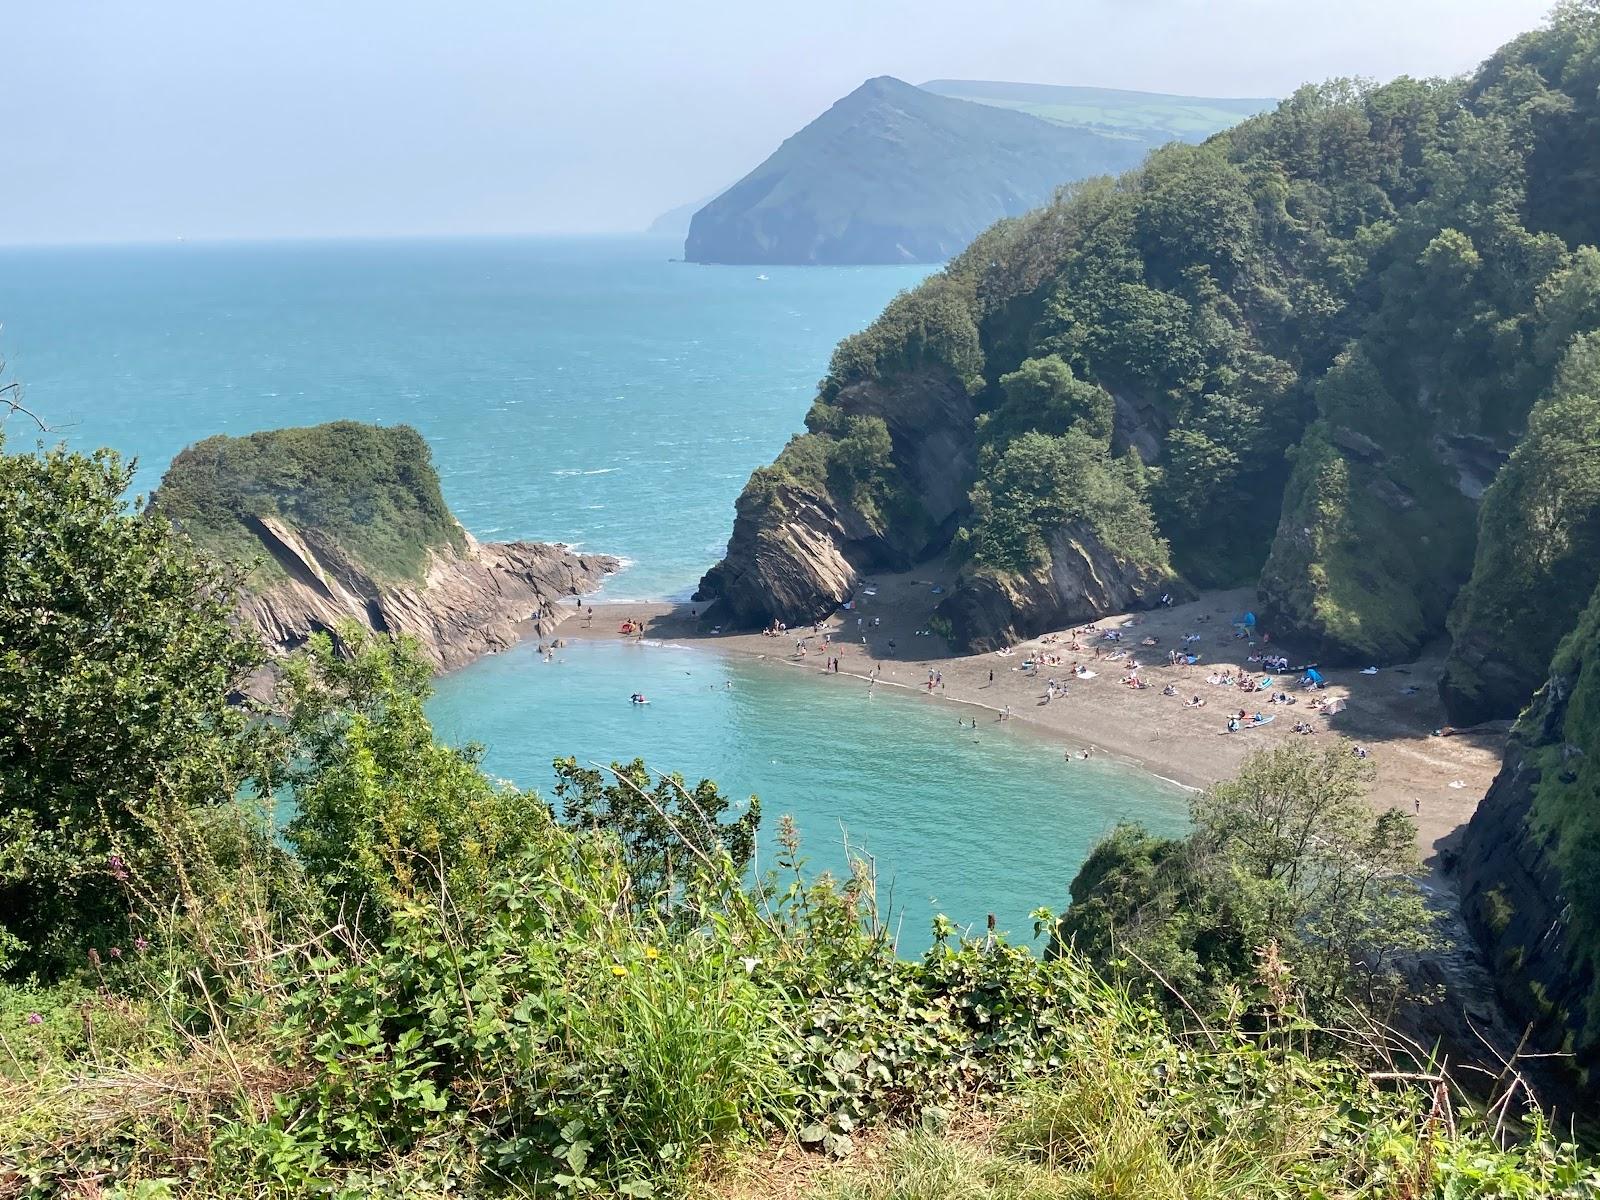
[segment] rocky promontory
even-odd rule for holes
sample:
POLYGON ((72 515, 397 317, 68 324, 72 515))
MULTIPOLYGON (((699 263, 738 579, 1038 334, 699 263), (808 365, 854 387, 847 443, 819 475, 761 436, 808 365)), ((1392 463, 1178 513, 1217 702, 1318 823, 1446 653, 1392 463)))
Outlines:
POLYGON ((592 592, 618 564, 609 556, 580 556, 563 545, 531 542, 481 543, 465 534, 465 545, 432 551, 420 581, 390 582, 374 577, 339 546, 314 530, 297 530, 270 516, 254 521, 264 550, 288 576, 240 598, 240 615, 260 631, 270 650, 283 654, 304 644, 313 633, 335 630, 340 622, 352 619, 374 631, 415 638, 437 671, 454 670, 483 655, 510 648, 529 626, 542 635, 555 629, 555 601, 592 592))
POLYGON ((564 545, 530 542, 480 543, 461 527, 444 503, 426 444, 416 430, 337 422, 321 426, 206 439, 177 456, 150 502, 152 510, 170 518, 213 554, 248 567, 238 603, 240 620, 258 630, 271 653, 282 655, 349 620, 376 632, 413 637, 436 670, 447 671, 514 644, 529 624, 543 634, 553 628, 556 600, 593 591, 619 564, 610 556, 577 554, 564 545))

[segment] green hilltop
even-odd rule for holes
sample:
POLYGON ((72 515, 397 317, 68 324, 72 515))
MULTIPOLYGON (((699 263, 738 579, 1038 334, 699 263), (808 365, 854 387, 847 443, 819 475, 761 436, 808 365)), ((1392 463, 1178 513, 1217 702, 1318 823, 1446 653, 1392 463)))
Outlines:
POLYGON ((317 426, 260 432, 241 437, 216 435, 185 449, 174 460, 151 499, 151 509, 177 523, 206 551, 238 563, 259 562, 250 582, 259 587, 283 575, 275 561, 264 555, 260 518, 278 518, 296 532, 330 542, 375 579, 391 582, 420 581, 432 550, 465 546, 465 535, 445 504, 426 441, 411 426, 380 427, 349 421, 337 421, 317 426))
POLYGON ((938 79, 919 84, 923 90, 954 98, 1020 111, 1069 127, 1140 141, 1152 147, 1171 140, 1199 141, 1277 104, 1276 99, 1198 97, 1106 88, 993 81, 938 79))
POLYGON ((688 261, 716 263, 878 263, 943 261, 961 250, 977 233, 997 219, 1018 215, 1046 201, 1063 182, 1132 167, 1144 152, 1141 143, 1050 123, 1029 115, 941 96, 886 76, 869 80, 788 139, 764 162, 694 215, 684 253, 688 261))

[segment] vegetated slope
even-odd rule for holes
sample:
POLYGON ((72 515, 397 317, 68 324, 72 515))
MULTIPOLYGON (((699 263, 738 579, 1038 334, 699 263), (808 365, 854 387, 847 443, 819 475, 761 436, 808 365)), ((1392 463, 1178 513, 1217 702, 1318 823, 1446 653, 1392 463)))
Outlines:
MULTIPOLYGON (((425 440, 410 426, 384 428, 340 420, 320 426, 260 432, 241 437, 217 435, 185 449, 175 459, 152 498, 152 508, 180 524, 199 545, 225 560, 248 561, 261 555, 260 524, 263 517, 318 531, 376 576, 395 581, 420 581, 430 550, 464 547, 466 537, 444 502, 425 440)), ((281 575, 281 566, 267 557, 253 580, 258 586, 281 575)))
POLYGON ((943 607, 960 645, 975 649, 1172 590, 1169 568, 1195 584, 1258 580, 1261 608, 1275 633, 1295 636, 1328 662, 1402 660, 1443 630, 1452 599, 1474 569, 1477 502, 1521 437, 1574 337, 1600 325, 1600 285, 1590 253, 1599 213, 1570 199, 1597 171, 1597 14, 1587 4, 1562 9, 1552 26, 1513 41, 1468 79, 1312 86, 1200 146, 1167 145, 1122 179, 1085 182, 1043 209, 993 227, 939 275, 892 303, 872 327, 839 346, 802 436, 754 476, 741 499, 728 555, 703 585, 745 622, 815 616, 847 597, 859 572, 953 554, 962 579, 943 607), (1090 450, 1061 419, 1083 387, 1102 394, 1114 414, 1110 438, 1090 450))
POLYGON ((151 499, 150 510, 177 523, 204 551, 249 568, 240 602, 241 614, 278 653, 296 649, 313 634, 352 619, 373 630, 416 635, 435 668, 450 669, 517 640, 517 622, 542 618, 556 597, 589 591, 617 562, 605 556, 578 557, 560 546, 526 542, 480 545, 461 527, 444 502, 427 444, 416 430, 339 421, 317 426, 208 438, 178 454, 151 499))
POLYGON ((996 219, 1020 214, 1046 201, 1063 182, 1133 166, 1145 149, 1141 143, 1068 128, 1024 114, 939 96, 886 76, 869 80, 782 144, 772 156, 694 215, 684 253, 689 261, 716 263, 862 263, 937 262, 949 259, 996 219))
POLYGON ((1578 1079, 1592 1089, 1600 1059, 1600 833, 1600 594, 1597 590, 1576 627, 1564 638, 1549 667, 1548 679, 1514 728, 1502 770, 1468 827, 1456 869, 1461 879, 1465 915, 1488 953, 1506 1004, 1533 1031, 1532 1047, 1569 1053, 1578 1079))
POLYGON ((1172 140, 1199 141, 1253 115, 1275 107, 1277 100, 1266 98, 1218 98, 1175 95, 1108 88, 992 81, 940 79, 919 84, 922 89, 950 97, 1021 111, 1050 121, 1111 136, 1136 139, 1152 147, 1172 140))

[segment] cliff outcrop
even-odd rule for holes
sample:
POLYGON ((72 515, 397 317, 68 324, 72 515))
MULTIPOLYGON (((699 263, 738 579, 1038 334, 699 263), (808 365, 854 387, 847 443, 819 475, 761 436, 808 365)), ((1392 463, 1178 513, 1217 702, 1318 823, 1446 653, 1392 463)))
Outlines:
MULTIPOLYGON (((619 564, 612 557, 579 555, 563 546, 529 542, 478 544, 445 506, 427 445, 414 429, 336 422, 326 425, 206 439, 178 455, 150 500, 151 511, 172 520, 208 552, 245 570, 238 606, 240 621, 258 630, 270 652, 283 655, 350 619, 375 632, 414 637, 436 670, 448 671, 513 643, 525 621, 546 633, 556 600, 592 591, 619 564)), ((252 693, 265 692, 271 679, 252 680, 252 693)))
POLYGON ((315 633, 332 631, 349 619, 376 632, 415 638, 437 671, 448 671, 513 645, 529 625, 541 635, 553 631, 555 601, 594 591, 619 562, 608 556, 580 556, 562 545, 530 542, 480 543, 466 534, 463 546, 448 545, 431 551, 421 580, 395 583, 376 578, 339 546, 315 530, 298 530, 271 516, 252 519, 263 549, 287 576, 243 595, 239 604, 240 619, 259 630, 270 651, 281 654, 300 647, 315 633))
POLYGON ((1532 1031, 1531 1050, 1568 1054, 1577 1082, 1592 1088, 1600 1058, 1600 835, 1600 596, 1598 592, 1580 623, 1558 648, 1545 684, 1513 730, 1502 770, 1468 825, 1455 866, 1467 921, 1483 950, 1508 1009, 1532 1031))
POLYGON ((1108 613, 1155 607, 1167 595, 1175 602, 1190 599, 1194 592, 1171 572, 1115 554, 1085 521, 1076 521, 1057 528, 1047 535, 1048 561, 1024 573, 964 572, 954 589, 936 611, 950 623, 950 645, 968 653, 1000 649, 1048 631, 1093 620, 1108 613))

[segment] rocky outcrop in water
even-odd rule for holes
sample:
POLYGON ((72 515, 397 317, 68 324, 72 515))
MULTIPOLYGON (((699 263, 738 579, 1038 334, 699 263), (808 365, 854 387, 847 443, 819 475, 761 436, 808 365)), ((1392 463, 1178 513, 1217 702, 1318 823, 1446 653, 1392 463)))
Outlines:
POLYGON ((373 631, 414 637, 436 670, 448 671, 515 644, 529 621, 540 634, 552 631, 555 601, 593 591, 604 577, 617 568, 617 560, 607 556, 580 556, 561 545, 527 542, 479 543, 468 535, 463 548, 447 547, 432 550, 423 580, 402 584, 382 582, 356 563, 339 546, 316 531, 295 529, 276 516, 249 519, 265 550, 288 577, 240 599, 240 619, 257 629, 272 652, 282 654, 302 646, 313 633, 334 630, 341 622, 353 620, 373 631))
MULTIPOLYGON (((379 633, 414 637, 434 669, 445 672, 514 643, 525 622, 546 633, 556 600, 592 591, 619 563, 610 556, 579 556, 565 546, 526 542, 481 545, 466 532, 445 504, 427 444, 414 428, 339 421, 318 426, 264 431, 240 437, 215 435, 177 455, 150 501, 151 515, 171 520, 214 558, 236 564, 245 572, 238 607, 241 622, 258 630, 271 654, 283 655, 350 620, 379 633)), ((271 689, 272 671, 266 671, 247 690, 258 697, 271 689)))

